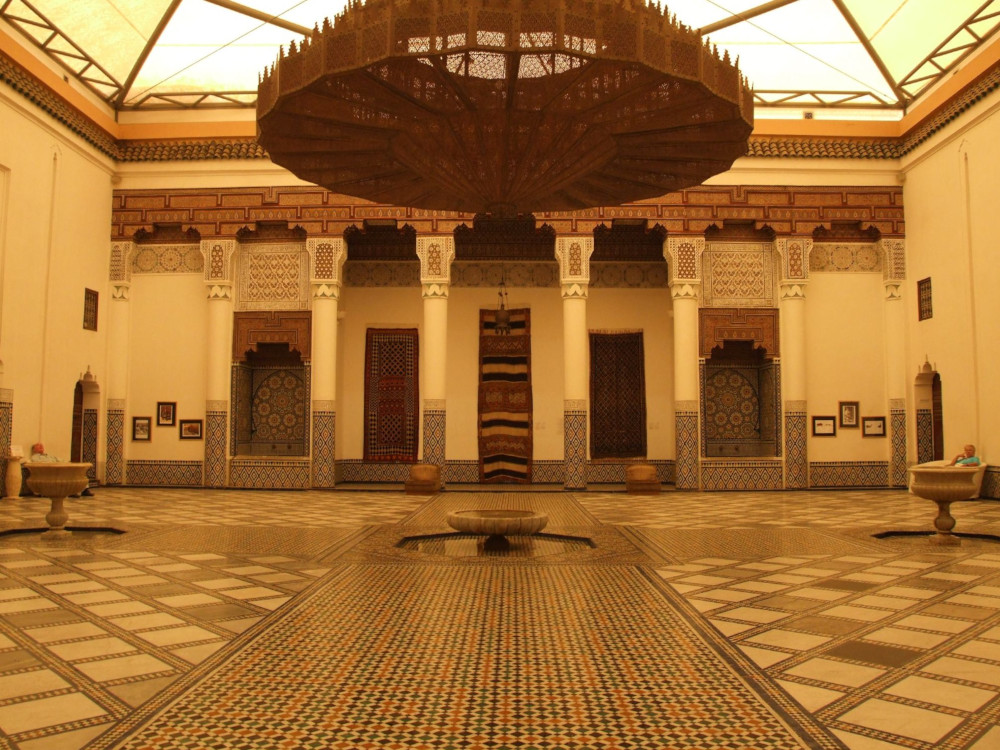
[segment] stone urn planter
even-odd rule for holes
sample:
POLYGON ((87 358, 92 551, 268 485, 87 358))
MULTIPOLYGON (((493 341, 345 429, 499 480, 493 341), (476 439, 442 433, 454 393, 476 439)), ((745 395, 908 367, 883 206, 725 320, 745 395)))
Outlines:
POLYGON ((983 463, 977 466, 950 466, 944 461, 936 461, 917 465, 909 468, 910 479, 909 486, 910 492, 919 497, 933 501, 937 505, 938 513, 933 523, 937 532, 931 539, 933 543, 947 545, 957 545, 961 542, 952 532, 956 522, 950 513, 950 503, 978 497, 987 464, 983 463))
POLYGON ((30 461, 25 464, 28 471, 27 483, 29 488, 39 496, 50 498, 51 506, 45 518, 50 528, 42 534, 43 538, 56 539, 68 537, 72 533, 64 528, 69 516, 63 507, 67 497, 78 494, 90 485, 87 471, 92 467, 91 463, 79 463, 59 462, 47 463, 30 461))
POLYGON ((661 490, 661 483, 657 475, 656 469, 652 464, 633 464, 626 467, 626 490, 628 494, 659 494, 661 490))
POLYGON ((441 488, 441 471, 439 466, 431 464, 414 464, 410 468, 408 477, 404 485, 406 494, 416 494, 429 495, 438 493, 441 488))

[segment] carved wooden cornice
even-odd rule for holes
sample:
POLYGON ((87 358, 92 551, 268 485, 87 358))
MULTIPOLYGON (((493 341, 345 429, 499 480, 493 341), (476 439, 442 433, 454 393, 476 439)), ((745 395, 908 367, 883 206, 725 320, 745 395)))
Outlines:
POLYGON ((763 348, 768 357, 780 357, 778 310, 765 308, 757 309, 735 308, 701 308, 699 312, 699 357, 710 357, 714 347, 723 347, 726 341, 738 341, 753 342, 754 347, 763 348))
POLYGON ((286 343, 291 351, 298 352, 303 361, 309 361, 311 357, 311 313, 307 311, 255 311, 234 313, 233 346, 233 362, 244 362, 248 351, 257 351, 259 344, 286 343))
POLYGON ((170 243, 183 244, 200 244, 201 237, 196 228, 190 227, 185 231, 180 223, 154 223, 152 232, 141 228, 134 234, 134 241, 138 244, 166 244, 170 243))

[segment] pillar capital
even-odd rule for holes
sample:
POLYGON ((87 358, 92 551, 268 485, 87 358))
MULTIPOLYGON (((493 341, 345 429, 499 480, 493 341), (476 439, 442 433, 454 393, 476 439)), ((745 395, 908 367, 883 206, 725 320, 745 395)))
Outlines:
POLYGON ((586 296, 586 289, 590 279, 590 271, 589 262, 594 250, 594 242, 593 237, 573 236, 556 236, 555 255, 560 267, 560 281, 563 288, 563 297, 567 298, 566 287, 582 287, 582 295, 575 292, 573 296, 586 296))
POLYGON ((314 297, 316 297, 317 286, 330 287, 336 286, 338 290, 342 282, 342 268, 347 256, 346 242, 340 237, 318 237, 306 239, 306 248, 310 258, 310 274, 314 297))
POLYGON ((700 283, 702 267, 702 258, 706 243, 704 236, 668 236, 663 247, 663 255, 668 264, 668 272, 671 283, 682 280, 689 283, 700 283))
POLYGON ((313 280, 311 287, 312 296, 314 300, 321 300, 328 299, 339 300, 341 287, 339 283, 317 281, 313 280))
POLYGON ((450 283, 450 275, 451 265, 455 257, 455 249, 454 236, 450 234, 436 234, 419 235, 416 239, 416 252, 420 262, 420 276, 422 285, 434 284, 446 286, 450 283))
POLYGON ((790 282, 803 282, 808 278, 809 256, 812 250, 813 238, 793 237, 776 237, 771 245, 780 260, 779 276, 781 283, 790 282))
POLYGON ((422 282, 421 286, 423 299, 447 299, 449 295, 449 283, 422 282))
POLYGON ((781 301, 792 300, 804 300, 806 296, 806 280, 783 280, 779 282, 779 295, 781 301))
POLYGON ((878 242, 878 247, 883 256, 883 277, 887 282, 891 280, 904 281, 906 276, 905 251, 905 241, 900 238, 880 238, 878 242))
POLYGON ((111 297, 112 301, 128 302, 130 299, 130 283, 126 282, 111 283, 111 297))
POLYGON ((232 302, 232 284, 226 283, 220 284, 207 284, 207 296, 209 301, 215 301, 232 302))
POLYGON ((901 301, 902 299, 902 291, 903 281, 901 280, 890 279, 883 282, 884 292, 884 298, 886 302, 901 301))
POLYGON ((697 302, 700 296, 700 279, 682 279, 672 280, 669 284, 672 300, 691 300, 697 302))
POLYGON ((121 282, 127 284, 131 281, 131 270, 132 260, 135 250, 135 245, 134 241, 129 240, 127 241, 111 242, 111 247, 109 267, 109 280, 112 282, 121 282))
POLYGON ((563 283, 561 286, 561 295, 564 300, 575 299, 587 299, 589 291, 589 284, 585 283, 563 283))
POLYGON ((204 260, 204 281, 209 284, 230 284, 234 279, 232 257, 238 245, 235 239, 222 239, 214 238, 201 241, 200 245, 204 260))

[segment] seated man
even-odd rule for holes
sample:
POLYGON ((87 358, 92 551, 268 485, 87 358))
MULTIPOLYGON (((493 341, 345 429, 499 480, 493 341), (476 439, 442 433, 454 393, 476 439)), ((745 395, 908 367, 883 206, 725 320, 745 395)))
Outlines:
POLYGON ((954 457, 949 465, 952 466, 978 466, 981 462, 979 458, 975 455, 976 451, 975 446, 970 443, 964 446, 963 452, 954 457))
POLYGON ((31 455, 29 459, 30 462, 37 462, 58 463, 59 459, 55 456, 51 456, 45 453, 44 445, 40 442, 33 444, 31 451, 31 455))

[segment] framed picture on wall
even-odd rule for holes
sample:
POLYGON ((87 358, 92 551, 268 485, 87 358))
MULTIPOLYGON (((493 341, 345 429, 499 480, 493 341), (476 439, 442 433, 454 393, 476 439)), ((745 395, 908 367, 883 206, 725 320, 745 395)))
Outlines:
POLYGON ((157 426, 174 426, 176 423, 176 402, 157 402, 157 426))
POLYGON ((181 419, 179 423, 179 433, 180 439, 187 439, 200 440, 203 436, 203 420, 185 420, 181 419))
POLYGON ((151 417, 133 417, 132 422, 132 441, 149 441, 151 438, 151 417))
POLYGON ((883 415, 879 417, 862 417, 862 437, 886 437, 886 427, 885 425, 886 419, 883 415))
POLYGON ((841 401, 839 404, 839 424, 840 428, 859 428, 859 402, 855 401, 841 401))
POLYGON ((812 416, 812 436, 835 436, 836 432, 836 416, 812 416))

